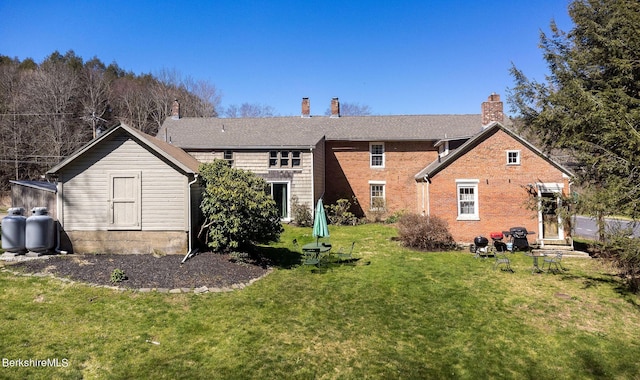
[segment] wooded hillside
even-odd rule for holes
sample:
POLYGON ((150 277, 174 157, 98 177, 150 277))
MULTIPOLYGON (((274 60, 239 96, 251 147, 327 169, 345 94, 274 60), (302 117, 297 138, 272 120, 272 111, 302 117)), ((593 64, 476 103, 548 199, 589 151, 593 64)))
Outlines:
POLYGON ((154 136, 166 117, 170 115, 172 102, 179 98, 182 116, 203 117, 217 116, 220 96, 215 86, 205 81, 197 81, 190 78, 182 78, 176 71, 164 70, 160 73, 136 75, 121 68, 114 62, 107 65, 95 57, 85 61, 71 50, 63 55, 56 51, 39 63, 29 58, 22 60, 0 55, 0 189, 6 190, 11 179, 38 179, 49 168, 93 138, 94 134, 122 122, 154 136))

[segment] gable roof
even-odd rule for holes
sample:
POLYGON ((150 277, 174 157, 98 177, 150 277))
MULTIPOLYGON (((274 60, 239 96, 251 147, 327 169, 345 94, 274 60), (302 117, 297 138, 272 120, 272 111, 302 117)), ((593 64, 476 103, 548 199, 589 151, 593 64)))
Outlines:
POLYGON ((460 157, 470 151, 483 141, 500 130, 506 133, 565 174, 569 176, 573 176, 572 172, 555 161, 533 145, 508 128, 495 121, 479 133, 471 138, 451 153, 433 162, 415 175, 415 180, 424 180, 434 176, 452 163, 460 157))
POLYGON ((478 113, 469 115, 408 115, 386 116, 353 116, 331 117, 325 116, 297 117, 247 118, 194 118, 166 119, 159 131, 157 137, 185 149, 245 149, 289 147, 314 147, 323 137, 328 141, 336 140, 361 141, 412 141, 437 140, 454 137, 469 138, 481 130, 481 117, 478 113))
POLYGON ((180 148, 163 141, 124 124, 120 124, 111 128, 79 149, 49 170, 48 169, 47 174, 54 174, 58 172, 71 162, 84 154, 92 148, 103 141, 119 133, 123 133, 160 155, 175 166, 185 174, 197 174, 200 163, 193 157, 180 148))

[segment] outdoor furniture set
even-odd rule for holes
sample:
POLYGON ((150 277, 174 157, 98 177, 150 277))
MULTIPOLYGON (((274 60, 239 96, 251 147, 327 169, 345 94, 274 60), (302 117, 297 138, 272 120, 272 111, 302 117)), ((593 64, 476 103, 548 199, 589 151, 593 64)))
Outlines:
POLYGON ((490 245, 488 239, 483 236, 478 236, 474 239, 474 243, 470 245, 470 251, 474 254, 474 258, 486 258, 490 256, 494 257, 494 270, 500 267, 504 271, 514 272, 511 266, 511 261, 506 254, 508 252, 524 251, 527 256, 531 257, 533 262, 532 273, 538 273, 545 272, 545 265, 548 272, 557 272, 566 270, 561 264, 563 252, 555 252, 552 256, 536 250, 528 244, 527 235, 535 233, 528 231, 523 227, 512 227, 509 231, 497 232, 492 232, 489 234, 494 244, 490 245), (538 263, 541 257, 543 258, 542 266, 538 263), (502 242, 505 236, 508 238, 508 242, 502 242))
MULTIPOLYGON (((303 245, 301 249, 302 257, 301 261, 303 265, 318 266, 326 265, 331 262, 338 262, 342 263, 351 261, 353 258, 353 250, 356 242, 352 242, 349 249, 342 247, 335 253, 331 253, 332 245, 329 243, 317 241, 303 245)), ((293 244, 296 250, 300 251, 297 239, 293 239, 293 244)))

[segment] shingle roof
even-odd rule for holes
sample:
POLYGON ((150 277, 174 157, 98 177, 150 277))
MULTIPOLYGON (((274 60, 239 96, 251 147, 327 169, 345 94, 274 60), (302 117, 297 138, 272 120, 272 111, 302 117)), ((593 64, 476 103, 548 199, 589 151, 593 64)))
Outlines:
POLYGON ((122 131, 133 137, 167 159, 186 173, 197 173, 200 165, 199 161, 178 147, 167 143, 157 138, 144 133, 136 129, 129 127, 124 124, 121 124, 106 131, 102 134, 79 149, 49 170, 46 174, 52 174, 56 173, 69 163, 86 152, 101 141, 107 138, 118 131, 122 131))
POLYGON ((305 147, 314 146, 324 137, 328 140, 372 141, 437 140, 454 137, 469 138, 482 130, 480 114, 472 115, 410 115, 388 116, 345 116, 337 118, 319 116, 307 117, 239 118, 196 118, 166 119, 159 131, 157 137, 185 149, 290 147, 305 147))

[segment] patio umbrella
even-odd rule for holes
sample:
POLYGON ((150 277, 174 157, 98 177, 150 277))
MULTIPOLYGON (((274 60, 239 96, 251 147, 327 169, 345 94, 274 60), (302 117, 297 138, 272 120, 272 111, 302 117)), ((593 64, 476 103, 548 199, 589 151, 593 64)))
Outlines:
POLYGON ((322 199, 321 197, 317 203, 314 219, 313 232, 313 236, 317 237, 317 244, 320 237, 328 237, 329 235, 327 221, 322 199))

